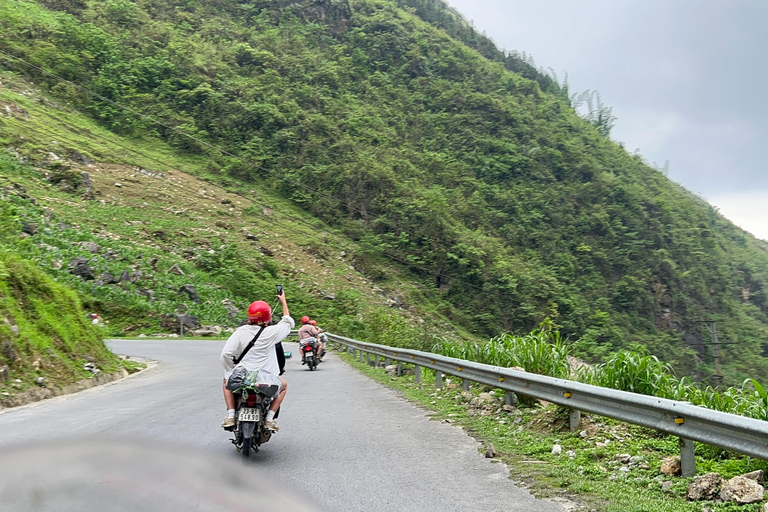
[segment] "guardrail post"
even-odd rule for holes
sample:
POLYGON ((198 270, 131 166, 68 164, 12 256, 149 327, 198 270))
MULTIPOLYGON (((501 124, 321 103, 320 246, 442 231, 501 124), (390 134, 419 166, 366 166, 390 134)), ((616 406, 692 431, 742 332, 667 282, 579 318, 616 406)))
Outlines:
POLYGON ((415 366, 414 371, 415 382, 418 383, 422 382, 421 381, 421 367, 419 366, 415 366))
POLYGON ((570 432, 574 432, 578 431, 580 427, 581 417, 581 411, 572 409, 570 411, 570 416, 569 420, 570 426, 570 432))
POLYGON ((387 357, 385 359, 385 366, 389 366, 390 364, 390 359, 391 358, 387 357))
POLYGON ((435 386, 437 390, 443 389, 442 388, 442 374, 439 370, 435 370, 435 386))
POLYGON ((399 361, 397 363, 397 373, 396 373, 398 377, 402 376, 402 363, 403 362, 399 361))
POLYGON ((468 391, 470 390, 471 382, 467 379, 463 379, 463 383, 462 386, 464 391, 468 391))
POLYGON ((510 406, 514 405, 518 403, 517 397, 514 392, 508 391, 505 394, 505 405, 510 405, 510 406))
POLYGON ((694 449, 694 442, 691 440, 683 438, 679 438, 679 443, 681 450, 681 475, 684 477, 691 477, 696 475, 696 463, 694 449))
POLYGON ((377 369, 380 365, 380 359, 379 355, 376 355, 375 358, 375 366, 377 369))
POLYGON ((358 350, 359 362, 362 363, 363 361, 363 352, 362 350, 358 350))
POLYGON ((368 352, 366 352, 366 361, 367 365, 371 366, 371 354, 368 352))

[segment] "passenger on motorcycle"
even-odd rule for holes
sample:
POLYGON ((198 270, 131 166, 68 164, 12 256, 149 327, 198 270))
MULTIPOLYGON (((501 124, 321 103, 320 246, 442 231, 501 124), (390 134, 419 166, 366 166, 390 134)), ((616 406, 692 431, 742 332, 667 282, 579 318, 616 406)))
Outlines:
MULTIPOLYGON (((314 325, 312 325, 308 316, 303 316, 301 319, 302 326, 298 329, 298 334, 300 345, 302 345, 302 342, 310 338, 314 338, 317 342, 317 348, 318 360, 321 361, 322 359, 321 355, 324 347, 323 342, 317 337, 322 331, 314 325)), ((302 350, 302 364, 305 364, 305 358, 302 350)))
MULTIPOLYGON (((325 333, 323 329, 317 326, 317 322, 314 320, 310 320, 310 324, 316 327, 320 332, 317 336, 318 340, 322 343, 323 347, 328 343, 327 335, 325 333)), ((325 353, 324 347, 320 353, 320 358, 324 357, 325 353)))
MULTIPOLYGON (((225 373, 223 383, 223 389, 224 397, 227 408, 227 416, 221 426, 226 429, 234 427, 236 403, 234 393, 226 389, 226 382, 235 367, 234 361, 245 349, 263 327, 261 333, 252 347, 240 361, 239 366, 243 366, 250 371, 260 370, 279 375, 280 371, 275 345, 287 337, 294 326, 294 321, 289 315, 284 291, 278 298, 282 306, 283 316, 277 324, 271 326, 271 308, 265 301, 255 301, 248 308, 248 324, 239 327, 229 338, 225 344, 220 357, 225 373)), ((265 427, 273 431, 279 430, 274 417, 285 396, 287 388, 287 382, 280 377, 281 385, 279 394, 272 402, 266 417, 265 427)))

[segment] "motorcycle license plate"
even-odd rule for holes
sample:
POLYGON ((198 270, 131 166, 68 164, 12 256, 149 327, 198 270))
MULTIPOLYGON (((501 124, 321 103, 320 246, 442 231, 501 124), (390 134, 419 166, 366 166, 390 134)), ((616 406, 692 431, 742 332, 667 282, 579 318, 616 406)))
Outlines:
POLYGON ((238 420, 242 422, 244 421, 251 422, 258 422, 260 418, 260 410, 257 408, 243 408, 239 410, 238 420))

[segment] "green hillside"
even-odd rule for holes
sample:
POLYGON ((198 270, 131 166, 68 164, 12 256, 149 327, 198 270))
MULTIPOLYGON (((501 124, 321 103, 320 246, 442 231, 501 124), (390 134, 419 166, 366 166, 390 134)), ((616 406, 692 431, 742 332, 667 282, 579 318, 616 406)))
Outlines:
MULTIPOLYGON (((355 248, 353 267, 384 290, 402 289, 418 313, 480 336, 527 331, 548 317, 557 323, 581 357, 596 361, 619 349, 640 343, 684 373, 707 381, 713 373, 712 353, 696 322, 716 319, 721 340, 733 343, 720 349, 726 381, 734 384, 749 376, 766 379, 767 245, 736 228, 708 205, 608 139, 574 113, 556 83, 523 61, 498 52, 437 2, 362 0, 220 2, 211 0, 90 2, 81 0, 1 1, 0 6, 0 45, 6 69, 35 83, 68 109, 85 113, 112 133, 126 138, 133 147, 170 145, 196 173, 232 190, 272 190, 282 195, 280 213, 297 207, 321 221, 304 236, 329 236, 323 245, 337 254, 349 244, 355 248)), ((24 131, 18 115, 14 127, 0 132, 3 142, 40 164, 44 158, 39 141, 34 148, 24 131)), ((223 297, 251 275, 227 278, 228 261, 211 264, 223 297)), ((358 296, 334 316, 347 316, 347 328, 360 321, 358 296)), ((83 133, 71 132, 69 144, 77 152, 83 133)))
MULTIPOLYGON (((0 247, 0 408, 8 397, 20 390, 38 386, 62 386, 93 376, 84 367, 88 362, 100 371, 116 371, 121 367, 116 356, 106 348, 96 327, 92 326, 75 292, 56 282, 36 267, 4 248, 0 247)), ((0 235, 3 239, 14 234, 16 217, 8 204, 1 204, 0 235)))

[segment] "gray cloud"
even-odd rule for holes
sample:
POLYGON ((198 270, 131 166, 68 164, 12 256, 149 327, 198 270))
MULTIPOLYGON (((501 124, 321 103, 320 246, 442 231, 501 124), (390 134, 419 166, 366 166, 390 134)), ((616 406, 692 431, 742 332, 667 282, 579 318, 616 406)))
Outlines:
POLYGON ((763 53, 768 47, 768 1, 661 0, 626 1, 606 0, 539 0, 448 0, 451 4, 504 48, 532 54, 538 66, 555 68, 561 78, 567 70, 572 91, 595 89, 600 91, 604 104, 612 106, 618 119, 611 137, 625 143, 630 152, 637 148, 649 162, 671 161, 670 178, 707 197, 747 190, 768 190, 768 177, 764 171, 762 142, 768 138, 768 103, 761 91, 768 78, 768 67, 763 53))

